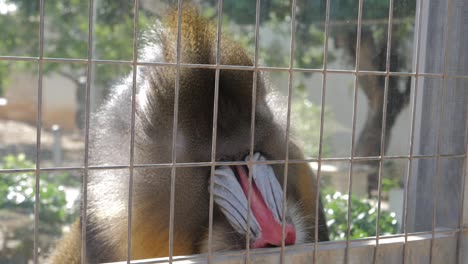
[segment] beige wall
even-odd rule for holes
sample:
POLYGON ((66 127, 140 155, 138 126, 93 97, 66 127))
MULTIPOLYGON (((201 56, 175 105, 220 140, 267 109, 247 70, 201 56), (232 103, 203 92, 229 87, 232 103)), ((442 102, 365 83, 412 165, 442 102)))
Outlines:
MULTIPOLYGON (((75 91, 76 87, 73 82, 57 74, 53 74, 43 77, 43 90, 42 103, 43 127, 47 129, 54 124, 60 125, 64 130, 69 131, 76 129, 75 122, 75 114, 77 106, 75 96, 75 91)), ((37 93, 38 82, 37 77, 33 74, 25 72, 16 72, 11 75, 6 90, 5 97, 7 101, 6 105, 0 106, 0 119, 14 120, 26 122, 35 125, 37 121, 37 93)))

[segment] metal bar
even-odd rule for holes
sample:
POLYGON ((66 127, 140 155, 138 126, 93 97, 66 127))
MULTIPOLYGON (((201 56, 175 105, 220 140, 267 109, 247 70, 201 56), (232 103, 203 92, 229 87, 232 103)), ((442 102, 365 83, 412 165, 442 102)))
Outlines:
POLYGON ((39 239, 38 235, 39 231, 39 218, 40 196, 40 162, 41 140, 42 118, 42 104, 43 82, 43 60, 42 60, 44 52, 44 0, 40 0, 39 13, 40 20, 39 35, 39 44, 38 77, 38 99, 37 110, 36 145, 36 154, 35 177, 35 190, 34 213, 34 245, 33 260, 35 264, 39 263, 39 239))
MULTIPOLYGON (((180 65, 170 62, 145 62, 141 61, 136 64, 138 66, 159 66, 189 68, 216 69, 230 69, 235 70, 258 71, 289 71, 289 67, 258 66, 257 67, 241 65, 225 65, 184 63, 180 63, 180 65)), ((358 71, 352 70, 327 69, 328 73, 360 75, 380 75, 384 76, 388 75, 393 76, 418 76, 423 77, 444 78, 443 74, 435 73, 427 73, 421 72, 416 74, 415 72, 393 72, 377 71, 362 70, 358 71)), ((56 63, 72 63, 87 64, 89 60, 85 59, 61 58, 50 58, 44 57, 41 61, 56 63)), ((134 62, 125 60, 112 60, 94 59, 90 61, 95 64, 125 65, 132 66, 134 62)), ((10 56, 0 56, 0 61, 38 61, 38 57, 10 56)), ((319 68, 297 68, 293 67, 293 72, 316 73, 323 73, 323 69, 319 68)), ((468 79, 468 75, 452 75, 448 74, 444 77, 447 79, 468 79)))
POLYGON ((138 53, 138 31, 139 9, 139 0, 134 0, 134 17, 133 40, 133 50, 132 85, 131 116, 130 147, 129 168, 128 191, 127 231, 127 263, 130 263, 131 259, 132 235, 132 225, 133 189, 134 167, 135 136, 135 123, 136 101, 136 89, 137 73, 138 65, 137 67, 138 53))
POLYGON ((293 85, 293 71, 294 63, 295 41, 295 35, 296 13, 296 0, 292 0, 291 7, 291 28, 290 51, 289 69, 288 92, 287 115, 287 119, 285 135, 285 159, 284 168, 283 191, 283 200, 282 223, 282 236, 281 251, 280 258, 281 264, 285 264, 285 234, 287 206, 287 189, 288 171, 289 149, 289 141, 291 109, 291 105, 293 85))
MULTIPOLYGON (((88 166, 88 170, 100 170, 123 169, 128 169, 130 165, 97 165, 95 166, 88 166)), ((176 163, 175 168, 196 167, 204 167, 211 166, 211 162, 190 162, 186 163, 176 163)), ((171 163, 162 163, 158 164, 134 164, 133 168, 172 168, 173 164, 171 163)), ((73 167, 58 167, 40 168, 40 171, 65 171, 84 170, 83 166, 75 166, 73 167)), ((216 161, 215 166, 242 165, 248 165, 248 162, 242 161, 216 161)), ((35 172, 35 169, 0 169, 0 173, 14 173, 35 172)), ((318 158, 312 158, 308 159, 289 159, 287 163, 305 163, 318 162, 318 158)), ((381 156, 371 156, 369 157, 354 157, 352 161, 378 161, 381 156)), ((257 161, 251 163, 253 164, 285 164, 284 160, 267 160, 263 161, 257 161)), ((320 162, 336 162, 351 161, 351 158, 345 158, 322 158, 320 162)), ((445 158, 465 158, 467 154, 445 154, 439 156, 445 158)), ((429 159, 436 158, 438 155, 413 155, 411 159, 429 159)), ((385 159, 389 160, 398 159, 410 159, 409 154, 399 156, 385 156, 385 159)))
MULTIPOLYGON (((288 247, 287 258, 288 263, 311 263, 307 257, 310 252, 315 246, 311 243, 306 244, 294 245, 288 247)), ((346 241, 334 241, 332 242, 321 243, 320 250, 324 257, 325 263, 335 263, 337 258, 334 256, 346 247, 346 241)), ((263 248, 252 251, 253 258, 260 260, 257 263, 274 263, 277 257, 280 252, 280 248, 263 248)), ((243 251, 225 251, 223 252, 216 252, 214 256, 216 263, 242 263, 245 255, 243 251)), ((351 246, 353 248, 360 249, 363 254, 368 254, 373 252, 374 248, 375 238, 370 238, 353 240, 351 246)), ((416 243, 419 247, 424 246, 431 238, 431 232, 420 232, 411 234, 410 239, 411 243, 416 243)), ((205 253, 200 255, 178 256, 174 258, 177 263, 202 263, 206 258, 205 253)), ((381 245, 397 246, 403 244, 403 235, 383 236, 381 245)), ((436 237, 437 240, 446 242, 448 238, 452 241, 459 231, 449 229, 442 231, 438 231, 436 237)), ((140 264, 147 263, 167 263, 167 258, 153 258, 155 259, 134 260, 130 263, 140 264)), ((447 249, 450 245, 444 244, 441 249, 447 249)), ((417 256, 423 256, 424 254, 420 252, 416 252, 417 256)), ((123 264, 126 262, 111 262, 115 264, 123 264)))
POLYGON ((358 21, 357 30, 356 51, 355 70, 356 72, 353 90, 353 95, 352 126, 350 162, 348 184, 348 199, 347 222, 347 227, 346 244, 344 262, 345 264, 349 263, 350 237, 350 226, 351 210, 352 202, 351 204, 352 188, 352 182, 355 147, 355 141, 357 106, 357 96, 358 92, 357 91, 358 87, 360 64, 361 33, 362 25, 362 18, 363 0, 359 0, 358 7, 358 21))
MULTIPOLYGON (((208 247, 208 263, 213 263, 212 241, 213 231, 213 213, 214 203, 213 192, 214 182, 213 180, 215 172, 216 154, 218 111, 219 87, 220 70, 218 67, 215 71, 215 80, 213 110, 212 138, 211 151, 211 158, 210 187, 209 210, 209 224, 208 247)), ((216 63, 217 67, 220 63, 221 53, 221 43, 222 21, 222 0, 218 0, 217 11, 218 15, 216 44, 216 63)))
POLYGON ((325 112, 326 86, 328 63, 329 34, 330 18, 330 0, 326 0, 325 20, 325 24, 324 33, 325 37, 324 44, 324 52, 323 67, 322 82, 320 122, 319 141, 318 164, 316 179, 316 192, 315 203, 316 201, 314 228, 314 248, 313 263, 317 263, 318 259, 318 251, 319 233, 318 226, 319 228, 320 192, 320 186, 321 168, 323 153, 323 136, 324 122, 325 112))
MULTIPOLYGON (((289 71, 289 67, 259 66, 256 67, 243 65, 227 65, 183 63, 178 64, 171 62, 148 62, 140 61, 135 65, 142 66, 159 66, 188 68, 221 69, 243 70, 252 71, 289 71)), ((358 71, 352 70, 329 69, 326 70, 329 73, 360 75, 373 75, 408 76, 417 76, 438 78, 442 78, 444 74, 434 73, 427 73, 421 72, 417 74, 414 72, 394 72, 378 71, 362 70, 358 71)), ((55 63, 67 63, 88 64, 88 59, 60 58, 56 58, 44 57, 41 61, 55 63)), ((96 64, 125 65, 132 66, 134 62, 126 60, 116 60, 92 59, 91 63, 96 64)), ((0 56, 0 61, 38 61, 39 57, 11 56, 0 56)), ((299 68, 293 67, 293 72, 318 73, 323 73, 323 68, 299 68)), ((447 74, 445 77, 449 79, 468 79, 468 75, 453 75, 447 74)))
POLYGON ((90 0, 88 8, 88 40, 87 63, 86 82, 85 101, 85 122, 84 127, 85 131, 84 148, 84 162, 82 186, 82 196, 81 219, 81 263, 84 264, 87 262, 87 231, 87 206, 88 202, 87 197, 87 192, 89 169, 89 141, 90 119, 90 104, 92 75, 93 65, 91 61, 93 57, 94 48, 93 43, 94 21, 94 0, 90 0))
POLYGON ((435 244, 434 240, 435 236, 436 221, 437 207, 437 198, 439 193, 440 169, 440 165, 442 137, 442 121, 444 114, 444 104, 445 96, 447 88, 447 81, 446 77, 448 70, 448 62, 449 58, 448 55, 449 51, 448 46, 449 48, 450 25, 452 13, 452 7, 453 1, 449 0, 447 2, 447 15, 445 32, 444 41, 444 54, 443 77, 443 81, 442 94, 440 99, 441 105, 441 109, 438 127, 437 143, 436 172, 434 183, 434 199, 432 217, 432 235, 430 253, 430 263, 434 262, 433 261, 433 256, 435 248, 435 244))
POLYGON ((373 264, 377 263, 377 258, 379 246, 380 230, 381 207, 382 181, 383 165, 385 152, 386 132, 386 123, 387 109, 389 78, 390 78, 388 74, 390 70, 390 60, 391 48, 393 13, 393 8, 394 4, 393 0, 389 0, 389 15, 387 33, 387 39, 386 62, 386 70, 387 74, 385 77, 384 92, 384 96, 382 105, 383 109, 382 116, 381 139, 380 150, 380 155, 378 177, 378 199, 377 210, 376 233, 376 244, 374 253, 373 258, 373 264))
POLYGON ((415 74, 416 72, 413 94, 411 110, 411 125, 410 130, 409 153, 409 159, 407 167, 407 176, 405 182, 404 198, 403 221, 404 234, 403 255, 403 264, 405 264, 408 251, 407 247, 408 241, 408 203, 409 195, 408 191, 410 186, 410 182, 412 174, 412 167, 414 155, 415 126, 416 114, 416 106, 418 93, 419 79, 418 75, 419 71, 420 61, 421 39, 422 25, 423 0, 418 0, 419 5, 417 14, 418 16, 416 31, 417 29, 416 46, 416 52, 415 74))
MULTIPOLYGON (((464 175, 462 175, 461 192, 461 197, 460 212, 459 223, 458 227, 460 231, 459 232, 459 238, 457 242, 457 263, 461 264, 464 263, 463 257, 464 257, 463 247, 464 245, 464 231, 463 233, 464 227, 464 209, 465 203, 464 205, 465 194, 468 190, 465 187, 465 182, 467 181, 468 173, 468 159, 466 156, 464 160, 463 169, 464 175)), ((465 147, 465 154, 468 153, 468 137, 465 135, 465 143, 464 141, 465 147)), ((468 120, 465 120, 465 134, 468 135, 468 120)), ((465 113, 468 113, 468 107, 465 107, 465 113)))
MULTIPOLYGON (((33 173, 37 170, 33 168, 29 169, 0 169, 0 174, 3 173, 33 173)), ((49 168, 51 169, 40 168, 40 171, 65 171, 76 170, 80 170, 83 168, 49 168)))
MULTIPOLYGON (((211 166, 211 162, 189 162, 185 163, 177 163, 173 165, 172 163, 148 164, 134 164, 133 168, 172 168, 174 165, 176 168, 197 167, 207 167, 211 166)), ((100 170, 123 169, 128 169, 130 165, 97 165, 95 166, 88 166, 88 170, 100 170)), ((65 171, 84 170, 84 166, 74 166, 72 167, 58 167, 40 168, 40 171, 65 171)), ((245 161, 216 161, 215 166, 241 165, 248 165, 249 163, 245 161)), ((0 173, 14 173, 35 172, 35 169, 0 169, 0 173)), ((318 158, 311 158, 307 159, 289 159, 287 163, 305 163, 318 162, 318 158)), ((336 162, 351 161, 351 157, 346 157, 342 158, 322 158, 320 162, 336 162)), ((369 157, 353 157, 352 161, 378 161, 381 156, 371 156, 369 157)), ((285 160, 267 160, 263 161, 257 161, 251 163, 253 164, 284 164, 285 160)), ((465 158, 467 154, 445 154, 439 156, 445 158, 465 158)), ((413 155, 411 159, 428 159, 436 158, 438 155, 413 155)), ((401 155, 397 156, 385 156, 385 160, 402 159, 410 159, 410 155, 401 155)))
POLYGON ((177 136, 178 114, 179 97, 180 79, 180 71, 181 49, 181 35, 182 13, 182 0, 178 0, 177 38, 176 55, 176 65, 177 63, 176 72, 174 104, 173 130, 172 133, 172 165, 171 172, 170 195, 170 206, 169 229, 169 263, 173 262, 174 222, 175 189, 176 171, 176 148, 177 136))
MULTIPOLYGON (((251 112, 250 141, 249 160, 248 167, 249 165, 248 184, 248 193, 247 197, 248 205, 246 236, 246 263, 249 264, 250 262, 250 240, 251 206, 252 184, 253 159, 255 144, 255 124, 256 102, 258 71, 254 70, 253 74, 252 95, 251 112)), ((261 1, 257 0, 256 3, 255 26, 254 55, 254 59, 253 66, 255 70, 257 66, 258 68, 259 46, 259 35, 260 13, 261 1)))
MULTIPOLYGON (((437 208, 436 210, 437 199, 439 192, 439 183, 438 185, 440 178, 440 156, 436 156, 436 173, 435 178, 433 184, 434 184, 433 189, 434 194, 433 196, 432 219, 432 236, 430 250, 430 263, 433 263, 433 256, 435 245, 434 241, 435 235, 436 222, 436 218, 437 208)), ((445 80, 444 82, 442 91, 441 102, 441 112, 439 122, 439 126, 437 138, 437 153, 440 153, 440 147, 441 143, 440 137, 441 139, 441 127, 443 112, 443 101, 445 98, 445 80)))

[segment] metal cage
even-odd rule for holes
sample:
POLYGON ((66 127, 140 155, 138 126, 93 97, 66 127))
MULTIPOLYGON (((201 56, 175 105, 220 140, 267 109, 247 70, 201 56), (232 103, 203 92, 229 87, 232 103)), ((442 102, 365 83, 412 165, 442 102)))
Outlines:
MULTIPOLYGON (((262 1, 256 0, 254 66, 221 65, 220 50, 223 9, 223 0, 217 0, 217 46, 216 63, 212 65, 183 64, 180 59, 180 25, 182 1, 178 0, 179 16, 179 31, 176 62, 142 62, 138 60, 139 30, 138 26, 139 0, 134 0, 133 61, 120 61, 97 59, 93 57, 93 26, 95 22, 95 1, 89 0, 89 26, 87 59, 52 58, 44 56, 45 0, 40 0, 39 55, 35 57, 1 55, 0 61, 26 61, 38 63, 38 91, 35 169, 1 169, 0 173, 35 172, 34 243, 34 263, 39 263, 39 224, 41 171, 82 171, 82 208, 87 208, 87 176, 89 171, 107 169, 129 169, 128 224, 128 237, 131 237, 133 181, 133 170, 141 167, 150 166, 172 169, 170 213, 169 250, 167 258, 131 261, 131 239, 127 243, 127 263, 195 263, 204 262, 215 263, 432 263, 468 263, 468 245, 466 241, 468 234, 467 206, 465 202, 467 165, 468 55, 466 48, 468 44, 468 2, 464 0, 430 1, 416 0, 416 7, 412 70, 405 72, 392 71, 391 60, 393 13, 394 0, 389 0, 389 12, 388 16, 384 70, 362 70, 360 56, 356 56, 353 70, 332 69, 328 63, 329 41, 332 9, 331 0, 322 1, 326 4, 324 20, 324 49, 323 67, 318 69, 300 68, 294 67, 297 0, 292 0, 291 9, 289 67, 269 67, 259 65, 259 29, 262 1), (220 162, 216 161, 217 119, 219 75, 222 69, 246 70, 254 73, 254 95, 257 75, 262 71, 288 73, 288 105, 286 134, 289 135, 293 81, 296 73, 316 73, 322 75, 320 129, 318 157, 305 160, 290 160, 287 150, 284 160, 269 162, 273 164, 283 164, 286 176, 289 163, 317 163, 317 182, 321 179, 322 163, 327 162, 348 162, 348 195, 353 192, 353 180, 356 162, 374 161, 379 164, 378 177, 378 194, 376 236, 355 240, 350 240, 351 194, 348 198, 347 223, 347 235, 344 240, 291 246, 265 249, 223 253, 213 252, 192 256, 173 256, 173 230, 176 168, 191 166, 211 166, 211 177, 215 168, 220 162), (42 168, 41 163, 41 137, 43 113, 43 79, 45 62, 83 64, 87 69, 86 80, 92 80, 93 66, 99 64, 132 66, 133 88, 131 127, 130 158, 128 165, 100 166, 89 164, 88 149, 92 94, 90 81, 86 82, 84 141, 84 161, 82 165, 73 167, 54 167, 42 168), (142 66, 176 67, 177 71, 172 150, 172 161, 176 160, 176 143, 178 109, 184 106, 178 104, 180 69, 184 67, 215 69, 216 73, 214 111, 212 134, 211 161, 202 163, 134 164, 134 151, 136 76, 137 68, 142 66), (341 74, 353 77, 350 155, 346 157, 324 157, 323 152, 324 116, 329 74, 341 74), (374 156, 360 157, 355 155, 359 79, 363 76, 381 76, 385 78, 381 133, 379 154, 374 156), (410 77, 411 83, 409 141, 399 143, 407 148, 407 155, 387 155, 385 151, 387 107, 389 92, 389 80, 393 77, 410 77), (380 235, 381 189, 383 165, 386 160, 404 159, 408 165, 404 178, 403 209, 403 225, 401 234, 386 236, 380 235), (425 142, 419 142, 414 138, 423 134, 428 138, 435 138, 436 154, 421 154, 416 150, 424 147, 425 142), (435 51, 441 52, 440 72, 435 68, 435 51), (437 127, 420 121, 437 118, 437 127), (439 104, 437 111, 432 111, 431 104, 439 104), (440 81, 436 83, 427 81, 432 78, 440 81), (452 132, 446 132, 445 128, 450 128, 452 132)), ((361 32, 366 1, 360 0, 355 2, 358 10, 355 54, 361 54, 361 32)), ((86 258, 86 209, 82 209, 81 216, 83 220, 81 253, 83 264, 86 258)), ((212 234, 213 198, 211 193, 209 234, 212 234)), ((255 130, 255 113, 252 113, 251 130, 255 130)), ((318 240, 318 224, 316 219, 314 240, 318 240)), ((250 141, 250 154, 253 150, 253 135, 250 141)), ((251 108, 255 110, 255 99, 251 108)))

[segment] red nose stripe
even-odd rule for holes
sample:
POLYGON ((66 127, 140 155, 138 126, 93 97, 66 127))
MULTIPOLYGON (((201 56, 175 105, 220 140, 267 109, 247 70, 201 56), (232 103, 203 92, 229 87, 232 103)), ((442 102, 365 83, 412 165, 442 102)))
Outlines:
MULTIPOLYGON (((254 181, 252 183, 251 206, 251 210, 261 228, 261 232, 260 237, 255 240, 253 244, 251 244, 251 248, 259 248, 269 246, 281 246, 282 238, 282 226, 274 217, 272 213, 267 206, 262 195, 254 181)), ((235 166, 240 183, 246 197, 248 197, 248 176, 244 166, 235 166)), ((286 224, 285 229, 285 244, 288 245, 294 244, 296 239, 295 229, 292 224, 286 224)))

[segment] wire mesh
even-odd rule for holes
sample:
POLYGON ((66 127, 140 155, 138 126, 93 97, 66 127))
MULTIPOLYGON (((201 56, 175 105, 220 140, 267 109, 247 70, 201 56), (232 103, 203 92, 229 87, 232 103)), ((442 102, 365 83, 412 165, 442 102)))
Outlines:
MULTIPOLYGON (((38 62, 38 92, 36 142, 36 168, 26 169, 0 169, 0 173, 35 172, 34 239, 34 263, 39 263, 39 244, 40 172, 46 172, 79 170, 83 172, 81 223, 81 262, 86 264, 87 220, 87 187, 89 171, 125 169, 129 171, 128 185, 127 242, 127 264, 132 260, 132 236, 133 178, 134 170, 138 168, 171 168, 168 263, 178 262, 174 254, 174 218, 176 190, 176 172, 178 168, 197 167, 211 167, 211 178, 214 174, 216 166, 229 165, 247 165, 250 169, 255 164, 284 165, 284 179, 283 186, 287 186, 288 178, 288 165, 293 164, 317 162, 318 166, 316 176, 318 183, 321 179, 323 162, 349 162, 347 214, 347 232, 345 241, 331 243, 344 245, 344 263, 352 263, 350 249, 353 243, 351 236, 351 220, 353 180, 353 164, 362 161, 375 161, 379 162, 378 179, 378 196, 376 234, 371 240, 374 246, 373 263, 377 263, 382 239, 380 229, 382 185, 382 174, 384 161, 400 159, 408 160, 404 191, 402 235, 393 236, 403 239, 402 258, 405 264, 409 255, 407 245, 412 235, 408 229, 409 194, 410 179, 412 175, 412 164, 415 159, 436 159, 436 175, 434 189, 435 197, 440 193, 438 182, 442 180, 440 161, 443 158, 463 158, 466 172, 467 149, 461 154, 445 154, 441 152, 442 136, 442 121, 438 127, 437 152, 432 155, 414 155, 416 108, 418 99, 420 79, 427 77, 443 79, 441 116, 443 116, 445 97, 448 80, 468 80, 468 76, 448 74, 449 48, 444 50, 444 65, 442 73, 423 72, 420 68, 420 53, 422 38, 422 14, 426 1, 417 1, 415 36, 416 56, 414 69, 410 72, 391 72, 391 53, 394 0, 389 0, 389 11, 387 23, 386 62, 384 71, 361 70, 360 59, 362 26, 370 21, 363 21, 363 0, 358 0, 357 36, 356 47, 355 70, 344 70, 330 69, 328 65, 329 27, 333 23, 330 18, 331 7, 330 0, 326 1, 324 25, 324 52, 323 67, 319 69, 301 68, 294 67, 297 2, 293 0, 291 4, 289 67, 260 66, 259 37, 262 4, 260 0, 256 1, 254 34, 255 42, 252 66, 223 65, 221 59, 221 45, 223 13, 223 1, 219 0, 217 6, 217 19, 216 60, 215 64, 191 64, 181 62, 181 40, 182 0, 178 0, 177 50, 175 62, 144 62, 138 60, 139 31, 138 27, 139 0, 134 1, 133 60, 106 60, 94 58, 93 54, 95 7, 94 0, 89 1, 87 59, 56 58, 44 57, 44 0, 40 0, 39 52, 37 57, 1 55, 0 61, 27 61, 38 62), (216 159, 219 83, 221 70, 251 71, 253 75, 252 104, 249 152, 252 158, 254 153, 256 94, 257 80, 262 72, 285 72, 289 73, 288 84, 285 150, 284 160, 246 161, 220 161, 216 159), (44 73, 43 66, 45 62, 82 64, 87 66, 86 75, 84 161, 82 166, 41 167, 41 148, 43 79, 44 73), (91 84, 93 69, 96 64, 132 65, 131 135, 129 165, 89 165, 89 145, 91 84), (175 94, 172 139, 171 163, 135 164, 135 121, 138 66, 171 67, 176 68, 175 94), (177 162, 177 152, 178 116, 179 106, 180 73, 183 68, 211 69, 215 71, 211 156, 211 160, 206 162, 177 162), (294 73, 322 73, 319 145, 318 158, 289 159, 289 151, 292 96, 294 86, 294 73), (349 157, 324 157, 323 149, 325 102, 327 87, 327 76, 331 73, 346 74, 354 77, 353 90, 351 146, 349 157), (356 144, 355 140, 356 130, 359 81, 360 76, 381 76, 385 78, 381 136, 379 156, 355 157, 356 144), (386 155, 385 147, 386 137, 386 123, 389 80, 391 76, 408 77, 414 80, 411 96, 411 112, 410 138, 407 155, 386 155)), ((287 209, 287 188, 283 188, 282 244, 277 253, 281 263, 287 263, 288 249, 285 244, 285 220, 287 209)), ((215 252, 211 251, 213 227, 214 207, 213 195, 210 191, 208 239, 209 250, 206 260, 210 263, 216 262, 215 252)), ((438 204, 434 199, 432 218, 430 257, 432 262, 436 249, 434 241, 447 230, 438 230, 436 219, 438 204)), ((463 223, 463 203, 461 203, 459 227, 453 230, 459 234, 457 249, 458 263, 462 263, 463 223)), ((450 25, 451 13, 454 7, 454 2, 449 0, 447 6, 445 41, 445 47, 449 46, 450 25)), ((247 228, 245 255, 245 262, 251 263, 250 229, 247 228)), ((313 263, 319 263, 319 246, 316 242, 309 250, 313 250, 313 263)), ((315 215, 319 215, 320 184, 317 184, 315 215)), ((248 203, 251 203, 252 181, 252 170, 249 169, 248 203)), ((319 226, 319 218, 315 217, 314 238, 318 242, 319 226)), ((248 226, 251 220, 251 213, 249 206, 247 221, 248 226)), ((460 177, 464 183, 466 175, 460 177)), ((211 181, 210 190, 213 186, 211 181)))

